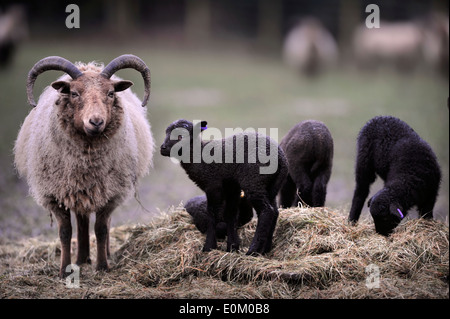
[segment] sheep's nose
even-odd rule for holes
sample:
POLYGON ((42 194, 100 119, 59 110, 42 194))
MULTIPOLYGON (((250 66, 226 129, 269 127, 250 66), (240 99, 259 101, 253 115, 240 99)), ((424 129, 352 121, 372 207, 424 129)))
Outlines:
POLYGON ((104 123, 103 119, 99 118, 91 118, 89 121, 90 124, 98 128, 99 127, 104 123))

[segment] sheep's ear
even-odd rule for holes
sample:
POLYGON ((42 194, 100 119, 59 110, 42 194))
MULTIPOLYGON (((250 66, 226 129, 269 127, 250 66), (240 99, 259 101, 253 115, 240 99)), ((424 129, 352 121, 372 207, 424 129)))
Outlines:
POLYGON ((127 89, 133 85, 133 82, 124 80, 125 81, 118 81, 114 83, 114 88, 115 92, 119 92, 123 91, 127 89))
POLYGON ((201 131, 203 131, 207 129, 207 121, 201 121, 201 131))
POLYGON ((59 90, 61 94, 62 93, 67 94, 70 92, 70 83, 65 81, 56 81, 50 84, 55 90, 59 90))

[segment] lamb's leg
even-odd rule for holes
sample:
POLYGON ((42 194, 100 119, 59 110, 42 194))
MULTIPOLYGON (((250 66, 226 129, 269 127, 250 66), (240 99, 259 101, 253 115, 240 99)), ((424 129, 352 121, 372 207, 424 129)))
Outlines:
POLYGON ((72 228, 71 224, 70 211, 63 208, 60 208, 56 205, 52 210, 52 211, 57 221, 59 234, 61 245, 61 255, 60 270, 59 274, 61 278, 66 277, 69 273, 65 272, 67 266, 71 264, 71 248, 72 228))
POLYGON ((328 172, 322 172, 314 179, 313 183, 312 194, 312 207, 323 207, 325 204, 327 189, 327 185, 330 175, 328 172))
POLYGON ((298 205, 300 198, 306 204, 310 206, 312 205, 312 192, 313 184, 310 177, 306 171, 306 170, 302 168, 298 168, 294 174, 293 173, 292 178, 295 184, 299 194, 296 194, 296 198, 295 202, 294 202, 296 206, 298 205))
POLYGON ((273 238, 273 234, 275 230, 277 219, 279 214, 275 198, 272 202, 272 206, 274 209, 276 218, 273 218, 272 225, 270 230, 268 239, 263 249, 263 253, 269 253, 272 247, 273 238))
POLYGON ((208 217, 207 223, 206 240, 203 248, 203 252, 208 252, 212 249, 217 249, 216 230, 216 216, 218 216, 222 205, 223 200, 221 190, 212 190, 207 193, 207 204, 208 212, 207 219, 208 217))
POLYGON ((356 223, 359 219, 364 203, 369 193, 370 189, 370 185, 375 181, 376 177, 375 170, 372 163, 370 161, 371 156, 369 154, 365 154, 368 152, 364 145, 358 147, 359 150, 356 162, 355 176, 356 184, 352 201, 352 204, 349 216, 349 221, 352 223, 356 223))
POLYGON ((96 219, 94 228, 97 242, 97 263, 96 270, 108 270, 108 264, 107 259, 109 247, 109 235, 110 217, 112 212, 117 206, 116 201, 112 200, 104 207, 96 213, 96 219))
POLYGON ((258 215, 258 219, 256 231, 249 249, 246 255, 261 254, 267 252, 271 247, 271 242, 276 223, 278 216, 278 211, 275 207, 271 205, 271 201, 265 196, 253 196, 249 194, 250 200, 258 215))
POLYGON ((418 208, 419 215, 423 218, 428 219, 433 219, 433 209, 435 204, 435 200, 433 199, 434 200, 430 201, 423 205, 420 205, 418 208))
POLYGON ((238 188, 233 190, 229 190, 230 193, 226 196, 225 212, 224 217, 225 221, 227 225, 227 251, 231 252, 232 251, 239 251, 239 242, 240 242, 237 231, 237 224, 238 206, 240 198, 240 188, 238 188))
POLYGON ((292 179, 290 175, 289 174, 286 178, 280 191, 280 203, 282 207, 287 208, 292 206, 296 197, 296 193, 297 187, 292 179))
POLYGON ((357 183, 355 188, 350 211, 349 217, 349 221, 352 223, 356 223, 359 219, 365 201, 369 193, 370 189, 370 184, 366 183, 357 183))
POLYGON ((76 264, 79 265, 86 263, 91 264, 90 256, 89 233, 89 215, 76 214, 77 224, 77 239, 78 243, 77 248, 78 249, 77 254, 77 259, 76 264))

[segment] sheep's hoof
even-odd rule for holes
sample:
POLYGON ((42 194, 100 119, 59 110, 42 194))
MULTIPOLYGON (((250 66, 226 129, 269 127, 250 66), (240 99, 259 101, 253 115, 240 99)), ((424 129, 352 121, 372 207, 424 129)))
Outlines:
POLYGON ((202 252, 209 252, 214 248, 205 247, 203 247, 202 252))
POLYGON ((90 264, 88 265, 92 264, 92 262, 90 258, 88 257, 85 259, 80 259, 82 260, 77 259, 76 264, 79 266, 83 264, 90 264))
POLYGON ((66 272, 62 269, 61 269, 59 273, 59 277, 60 279, 64 279, 68 276, 69 276, 70 273, 66 272))
POLYGON ((239 245, 237 244, 228 244, 227 247, 227 252, 238 252, 239 250, 239 245))
POLYGON ((101 271, 108 272, 109 270, 108 264, 106 263, 100 263, 102 264, 98 264, 96 268, 97 271, 101 271))

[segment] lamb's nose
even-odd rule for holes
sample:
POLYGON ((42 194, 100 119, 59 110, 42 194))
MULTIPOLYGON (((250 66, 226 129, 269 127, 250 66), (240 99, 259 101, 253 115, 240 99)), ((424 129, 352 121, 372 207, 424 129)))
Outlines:
POLYGON ((98 128, 99 127, 104 123, 103 119, 99 118, 91 118, 89 121, 89 123, 98 128))

